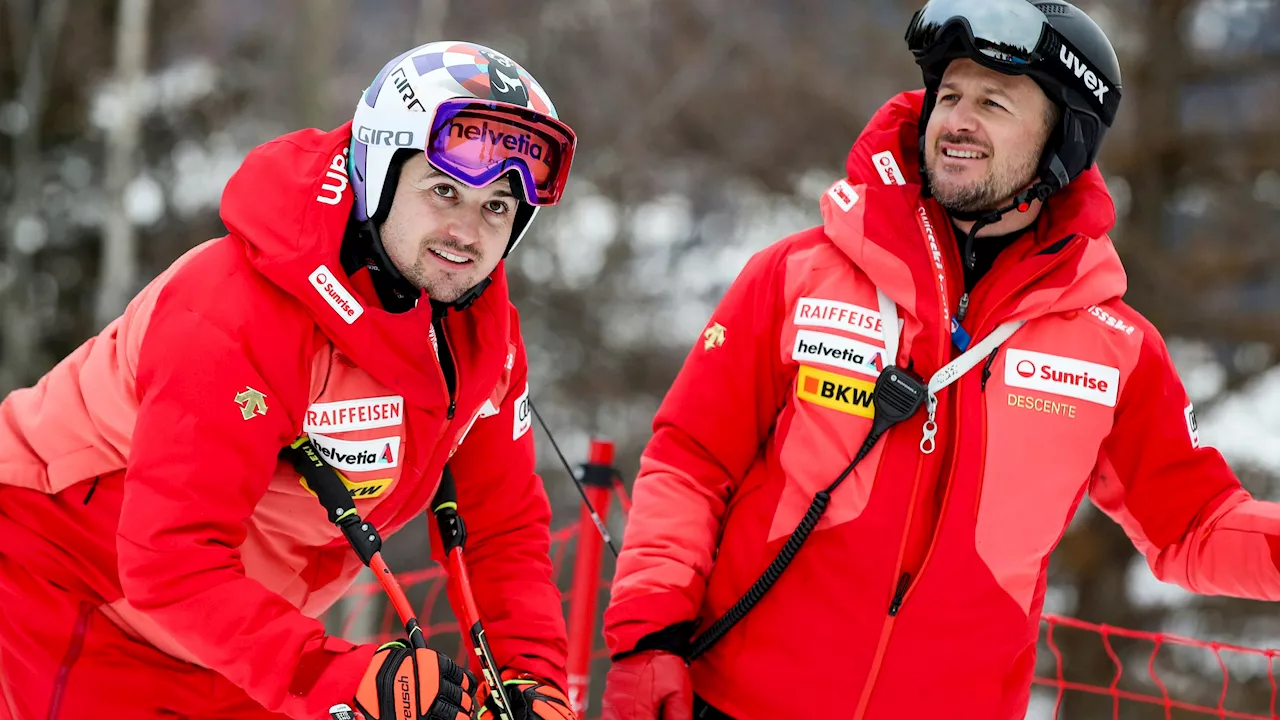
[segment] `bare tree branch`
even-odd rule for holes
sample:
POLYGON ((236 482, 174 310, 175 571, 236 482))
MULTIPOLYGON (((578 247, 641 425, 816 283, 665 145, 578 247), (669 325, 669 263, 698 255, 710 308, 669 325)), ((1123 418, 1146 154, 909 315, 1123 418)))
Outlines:
POLYGON ((39 6, 38 33, 31 33, 30 4, 14 2, 10 5, 14 47, 25 44, 17 38, 25 38, 26 54, 15 65, 21 79, 16 98, 25 119, 12 137, 13 176, 17 182, 15 194, 6 219, 5 261, 6 266, 0 290, 4 296, 4 324, 0 332, 3 348, 0 357, 0 389, 7 390, 19 384, 36 369, 34 361, 40 336, 39 326, 31 310, 30 281, 32 273, 31 254, 37 250, 35 236, 43 232, 43 223, 38 217, 38 200, 43 181, 40 129, 47 92, 49 71, 56 59, 58 39, 68 7, 68 0, 48 0, 39 6))
POLYGON ((120 97, 119 115, 107 136, 108 154, 106 172, 107 211, 104 220, 103 255, 95 313, 96 327, 102 327, 120 314, 137 288, 138 278, 135 229, 125 206, 125 194, 135 174, 139 130, 142 118, 143 85, 148 46, 148 20, 152 0, 121 0, 118 10, 115 53, 116 75, 120 97))

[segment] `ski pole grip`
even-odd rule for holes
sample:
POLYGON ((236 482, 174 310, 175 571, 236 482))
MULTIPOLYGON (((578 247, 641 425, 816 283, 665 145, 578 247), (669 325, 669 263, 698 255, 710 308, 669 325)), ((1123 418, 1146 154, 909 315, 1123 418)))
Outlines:
POLYGON ((307 486, 317 497, 331 522, 338 526, 363 563, 368 566, 374 555, 380 551, 382 540, 373 525, 362 521, 355 509, 354 499, 335 470, 319 456, 309 438, 302 436, 282 451, 288 458, 307 486))
POLYGON ((354 500, 334 469, 321 458, 308 437, 302 435, 289 446, 291 461, 295 469, 304 479, 308 488, 314 493, 328 514, 328 519, 337 525, 344 516, 354 513, 354 500))
POLYGON ((465 548, 466 528, 458 512, 455 480, 450 468, 446 465, 443 470, 440 485, 432 502, 432 510, 436 518, 443 546, 444 555, 448 556, 454 549, 465 548))

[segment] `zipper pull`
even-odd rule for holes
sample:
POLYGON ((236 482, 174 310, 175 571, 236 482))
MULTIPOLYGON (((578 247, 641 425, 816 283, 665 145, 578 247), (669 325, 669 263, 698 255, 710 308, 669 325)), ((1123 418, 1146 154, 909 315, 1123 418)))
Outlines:
POLYGON ((965 292, 960 298, 957 313, 957 317, 958 321, 963 322, 965 319, 969 305, 970 300, 969 293, 965 292))
POLYGON ((923 436, 920 445, 920 450, 925 454, 932 454, 936 448, 935 439, 938 429, 935 419, 938 402, 937 396, 934 392, 930 391, 927 398, 927 418, 923 426, 923 436))
POLYGON ((451 420, 454 418, 456 410, 456 400, 451 399, 447 412, 447 420, 451 420))
POLYGON ((900 609, 908 589, 910 585, 911 577, 909 573, 903 573, 899 580, 895 593, 888 611, 889 616, 896 616, 900 609))
POLYGON ((981 384, 981 388, 983 393, 992 374, 991 367, 997 356, 1000 348, 996 347, 989 356, 983 368, 981 384))

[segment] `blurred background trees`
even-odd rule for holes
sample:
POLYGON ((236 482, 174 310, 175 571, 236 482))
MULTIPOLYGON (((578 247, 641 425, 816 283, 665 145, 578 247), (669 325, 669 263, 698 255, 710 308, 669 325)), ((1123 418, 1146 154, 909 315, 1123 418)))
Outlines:
MULTIPOLYGON (((498 47, 533 71, 580 136, 580 153, 566 204, 543 215, 508 267, 529 345, 534 399, 573 462, 581 461, 591 433, 616 439, 624 476, 633 474, 653 412, 715 303, 752 251, 819 221, 816 198, 842 171, 846 150, 870 115, 894 93, 920 84, 901 35, 917 3, 906 0, 538 0, 188 0, 2 0, 0 66, 0 316, 0 390, 29 384, 118 313, 134 292, 182 252, 224 231, 216 211, 221 188, 249 148, 297 126, 338 126, 382 63, 409 46, 439 38, 469 39, 498 47)), ((1124 102, 1100 161, 1120 213, 1113 237, 1129 271, 1129 301, 1165 333, 1200 412, 1202 439, 1221 448, 1256 495, 1277 499, 1280 448, 1280 241, 1280 4, 1272 0, 1080 0, 1115 42, 1124 70, 1124 102)), ((1118 527, 1086 506, 1054 556, 1049 610, 1091 621, 1278 647, 1280 616, 1265 604, 1191 596, 1155 582, 1118 527)), ((1108 685, 1115 667, 1094 637, 1062 635, 1068 677, 1108 685)), ((559 524, 575 519, 577 496, 539 430, 543 466, 559 524)), ((1217 702, 1216 670, 1168 659, 1184 696, 1217 702)), ((1231 702, 1266 710, 1268 683, 1241 671, 1231 702)), ((419 566, 426 532, 393 540, 393 566, 419 566)), ((1110 702, 1070 696, 1062 718, 1109 715, 1110 702)), ((1125 717, 1149 717, 1136 706, 1125 717)))

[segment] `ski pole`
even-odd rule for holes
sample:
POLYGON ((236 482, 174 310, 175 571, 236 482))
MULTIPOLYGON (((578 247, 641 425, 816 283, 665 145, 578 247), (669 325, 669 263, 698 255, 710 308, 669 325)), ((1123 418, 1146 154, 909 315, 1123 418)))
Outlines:
POLYGON ((456 485, 451 469, 446 465, 443 471, 440 486, 431 506, 438 524, 449 575, 454 581, 461 597, 464 618, 462 620, 467 629, 484 676, 489 685, 498 708, 496 713, 498 720, 511 720, 510 707, 501 678, 484 630, 471 586, 463 555, 466 538, 466 528, 458 511, 456 485))
POLYGON ((386 564, 380 553, 382 542, 375 528, 360 518, 354 506, 354 500, 335 470, 321 459, 308 437, 302 436, 289 446, 289 459, 328 513, 330 519, 342 532, 362 562, 373 571, 404 625, 410 645, 415 648, 426 649, 427 645, 418 621, 402 588, 386 564))
MULTIPOLYGON (((616 559, 618 551, 604 521, 596 510, 582 482, 575 473, 561 450, 549 428, 530 398, 529 404, 533 414, 544 430, 556 454, 577 488, 585 506, 599 534, 616 559)), ((629 500, 625 500, 625 491, 619 495, 624 498, 624 509, 629 509, 629 500)))

